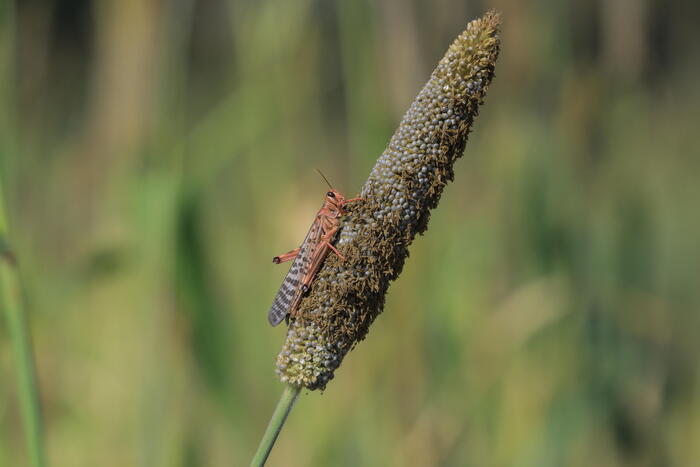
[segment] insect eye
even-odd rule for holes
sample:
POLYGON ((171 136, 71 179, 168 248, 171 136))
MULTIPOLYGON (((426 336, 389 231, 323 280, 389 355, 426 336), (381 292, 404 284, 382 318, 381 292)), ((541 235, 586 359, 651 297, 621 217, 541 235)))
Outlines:
POLYGON ((335 198, 335 194, 331 191, 330 190, 327 194, 327 196, 331 198, 335 198))

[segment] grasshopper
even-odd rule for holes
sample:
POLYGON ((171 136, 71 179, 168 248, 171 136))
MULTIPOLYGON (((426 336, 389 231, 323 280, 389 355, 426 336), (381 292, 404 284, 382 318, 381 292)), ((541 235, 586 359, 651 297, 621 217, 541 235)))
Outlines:
POLYGON ((330 188, 325 197, 322 207, 318 212, 301 246, 287 253, 274 257, 272 261, 276 264, 294 260, 280 288, 268 313, 268 321, 274 327, 284 319, 295 316, 299 304, 303 296, 307 293, 314 278, 328 254, 331 250, 340 258, 344 260, 343 256, 331 243, 340 227, 340 218, 347 213, 344 208, 347 203, 362 200, 358 197, 347 199, 330 185, 323 174, 319 172, 330 188))

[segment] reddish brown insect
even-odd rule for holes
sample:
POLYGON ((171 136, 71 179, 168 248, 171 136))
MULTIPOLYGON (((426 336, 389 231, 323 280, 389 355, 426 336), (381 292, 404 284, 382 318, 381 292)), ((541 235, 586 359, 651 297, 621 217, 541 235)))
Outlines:
POLYGON ((348 203, 362 199, 360 198, 345 199, 343 195, 332 188, 326 193, 324 203, 318 212, 310 229, 300 247, 287 253, 273 258, 273 262, 277 264, 295 259, 280 288, 268 313, 268 320, 271 325, 275 326, 288 316, 293 317, 304 294, 308 291, 313 280, 328 253, 332 251, 342 259, 345 259, 331 243, 340 226, 340 217, 346 213, 344 206, 348 203))

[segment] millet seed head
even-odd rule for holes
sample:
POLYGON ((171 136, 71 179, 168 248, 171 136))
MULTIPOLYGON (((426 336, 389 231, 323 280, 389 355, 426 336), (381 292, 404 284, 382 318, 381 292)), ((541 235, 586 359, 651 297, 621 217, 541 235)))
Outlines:
POLYGON ((283 348, 277 358, 277 374, 283 382, 312 389, 324 389, 345 356, 367 333, 370 325, 382 311, 388 286, 400 273, 415 235, 426 231, 431 209, 437 206, 444 187, 453 177, 453 163, 462 154, 471 128, 492 78, 499 49, 500 16, 490 11, 482 18, 470 22, 464 32, 454 41, 405 115, 385 151, 379 158, 361 191, 362 200, 351 206, 338 235, 336 245, 345 257, 344 262, 331 253, 318 273, 309 293, 301 302, 296 318, 291 321, 283 348))

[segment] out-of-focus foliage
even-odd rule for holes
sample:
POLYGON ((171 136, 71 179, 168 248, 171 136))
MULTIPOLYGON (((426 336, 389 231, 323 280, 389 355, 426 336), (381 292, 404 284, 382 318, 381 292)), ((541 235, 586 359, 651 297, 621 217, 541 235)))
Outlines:
MULTIPOLYGON (((417 239, 402 275, 389 292, 386 309, 365 342, 347 358, 325 394, 302 395, 270 458, 270 465, 688 466, 700 459, 700 289, 699 142, 700 107, 697 2, 649 0, 592 1, 289 1, 49 1, 0 2, 0 167, 12 237, 26 288, 52 466, 172 466, 247 465, 282 387, 272 372, 284 330, 268 326, 265 314, 286 270, 270 263, 271 256, 298 246, 327 188, 312 169, 321 168, 342 193, 356 193, 401 117, 450 42, 471 19, 493 6, 503 12, 502 50, 494 82, 466 151, 424 238, 417 239)), ((0 465, 25 464, 10 351, 4 322, 0 331, 0 465)))

